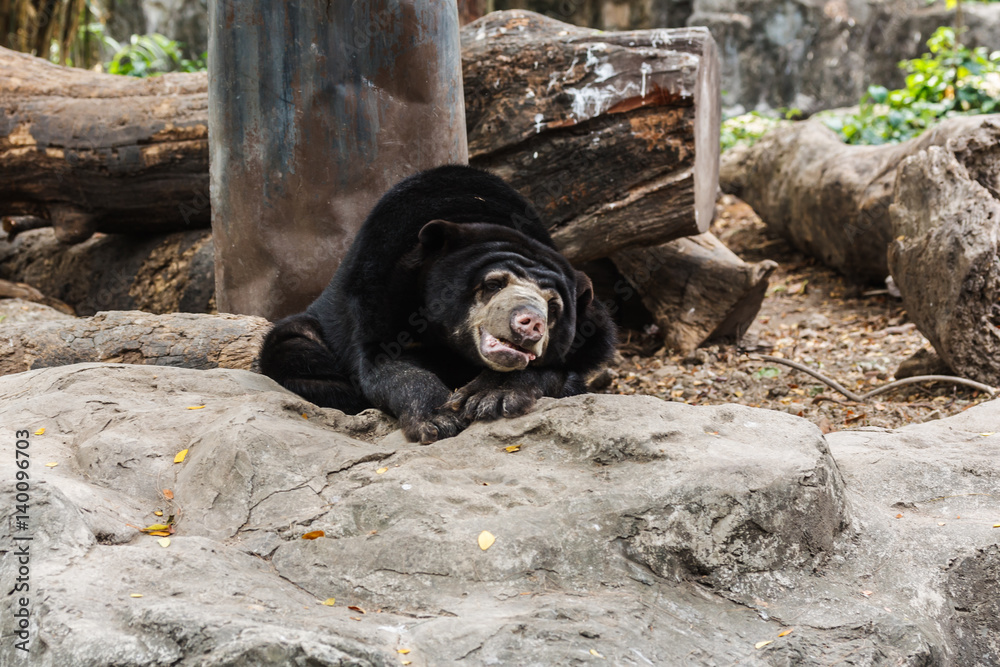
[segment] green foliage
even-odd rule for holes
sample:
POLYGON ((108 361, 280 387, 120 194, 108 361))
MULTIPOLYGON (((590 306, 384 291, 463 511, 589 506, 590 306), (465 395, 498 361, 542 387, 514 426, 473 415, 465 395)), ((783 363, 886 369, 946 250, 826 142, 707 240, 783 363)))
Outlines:
POLYGON ((776 367, 768 366, 764 366, 755 371, 753 375, 756 379, 768 378, 772 378, 776 377, 780 375, 780 370, 776 367))
POLYGON ((190 60, 182 56, 182 44, 157 33, 145 35, 132 35, 128 44, 122 44, 109 37, 103 37, 109 47, 115 51, 112 60, 105 65, 106 71, 113 74, 141 77, 153 76, 168 72, 192 72, 205 70, 207 53, 190 60))
POLYGON ((756 111, 747 113, 724 120, 721 125, 721 151, 723 152, 737 145, 751 146, 766 133, 781 122, 777 119, 766 116, 756 111))
POLYGON ((907 72, 905 88, 891 91, 882 86, 871 85, 862 100, 857 114, 846 116, 821 115, 823 122, 850 144, 873 144, 896 143, 916 136, 941 120, 956 115, 1000 112, 1000 50, 989 55, 985 47, 970 49, 957 43, 954 28, 940 27, 926 43, 930 51, 921 58, 901 62, 899 66, 907 72))

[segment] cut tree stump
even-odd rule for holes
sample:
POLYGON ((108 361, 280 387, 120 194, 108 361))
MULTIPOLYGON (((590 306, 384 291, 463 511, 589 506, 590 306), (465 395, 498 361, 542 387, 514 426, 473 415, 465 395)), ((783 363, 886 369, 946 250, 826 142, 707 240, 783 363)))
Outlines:
POLYGON ((890 209, 894 240, 889 247, 888 260, 893 277, 901 293, 908 316, 932 344, 943 362, 959 375, 996 386, 1000 384, 1000 254, 1000 118, 982 120, 980 126, 949 142, 946 147, 931 147, 903 161, 895 183, 894 202, 890 209))
POLYGON ((0 375, 40 368, 87 362, 127 363, 205 369, 218 367, 254 370, 261 343, 270 323, 265 319, 251 316, 186 314, 155 315, 137 311, 114 311, 80 319, 14 323, 0 327, 0 375))
POLYGON ((720 166, 720 185, 723 192, 736 195, 748 203, 769 227, 799 249, 849 278, 861 282, 882 282, 889 273, 885 252, 892 237, 889 212, 897 169, 904 159, 930 146, 941 145, 983 123, 983 115, 948 120, 914 139, 895 145, 871 146, 849 146, 840 141, 836 134, 815 120, 781 125, 769 132, 750 148, 736 147, 723 154, 720 166))
POLYGON ((52 297, 73 307, 78 315, 90 315, 103 310, 142 310, 155 313, 181 312, 214 312, 214 259, 211 233, 208 229, 153 236, 111 235, 99 234, 83 243, 69 246, 59 242, 51 228, 23 232, 13 243, 0 241, 0 278, 29 284, 48 297, 52 297))
POLYGON ((699 235, 676 240, 656 247, 627 249, 613 255, 613 261, 620 272, 638 293, 660 329, 667 345, 683 354, 689 353, 708 340, 725 339, 739 340, 757 315, 769 284, 769 277, 778 266, 771 260, 747 264, 727 248, 711 232, 699 235))
POLYGON ((713 217, 717 188, 719 137, 719 92, 716 47, 708 30, 700 28, 622 32, 603 32, 570 25, 531 12, 515 10, 492 13, 462 29, 464 80, 470 163, 497 173, 525 195, 538 208, 561 252, 577 263, 608 256, 626 247, 657 245, 673 239, 706 231, 713 217))
POLYGON ((39 224, 38 218, 53 226, 60 241, 74 243, 86 240, 95 232, 153 233, 209 226, 210 220, 208 193, 207 80, 204 74, 171 74, 145 79, 111 75, 53 65, 44 59, 0 48, 0 143, 0 215, 13 217, 4 226, 19 231, 39 224))

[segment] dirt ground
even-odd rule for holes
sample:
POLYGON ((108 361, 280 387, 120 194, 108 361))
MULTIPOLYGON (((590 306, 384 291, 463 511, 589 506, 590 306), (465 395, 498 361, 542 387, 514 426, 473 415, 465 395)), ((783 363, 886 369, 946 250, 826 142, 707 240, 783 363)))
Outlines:
POLYGON ((647 394, 695 405, 734 403, 788 412, 811 420, 825 432, 869 426, 893 428, 952 415, 990 398, 982 392, 946 383, 906 385, 860 403, 851 401, 804 373, 785 366, 760 360, 760 353, 785 358, 809 365, 858 394, 893 380, 898 365, 921 348, 933 349, 908 319, 900 301, 876 286, 856 286, 768 233, 765 225, 746 203, 727 195, 720 201, 712 231, 745 261, 775 260, 778 264, 758 317, 743 340, 744 352, 731 345, 706 346, 687 359, 657 347, 656 334, 622 331, 621 358, 613 370, 608 393, 647 394))

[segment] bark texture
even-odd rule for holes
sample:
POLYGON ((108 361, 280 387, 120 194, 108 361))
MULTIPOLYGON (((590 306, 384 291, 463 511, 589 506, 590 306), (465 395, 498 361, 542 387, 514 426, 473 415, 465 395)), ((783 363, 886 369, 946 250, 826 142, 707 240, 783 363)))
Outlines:
POLYGON ((0 327, 0 376, 40 368, 87 362, 109 362, 180 367, 197 369, 226 368, 253 370, 262 340, 271 323, 263 318, 229 315, 184 314, 157 315, 136 311, 101 312, 92 317, 68 320, 17 322, 0 327))
POLYGON ((510 182, 540 209, 559 248, 571 261, 580 262, 608 256, 625 247, 657 245, 673 239, 706 231, 713 217, 717 182, 719 129, 718 72, 715 43, 706 29, 657 30, 609 33, 576 27, 529 12, 515 10, 490 14, 462 30, 466 113, 471 164, 492 170, 510 182))
POLYGON ((66 245, 59 242, 50 228, 24 232, 12 243, 0 242, 0 279, 28 283, 45 295, 71 305, 78 315, 90 315, 103 310, 142 310, 155 313, 184 312, 214 312, 214 260, 211 233, 208 229, 153 236, 107 235, 99 234, 80 244, 66 245))
POLYGON ((0 215, 39 217, 55 227, 57 238, 70 244, 88 239, 94 232, 152 233, 208 226, 210 219, 208 193, 207 88, 204 74, 170 74, 144 80, 52 65, 44 59, 0 48, 0 104, 6 112, 0 116, 0 215))
POLYGON ((898 173, 891 210, 893 241, 888 250, 889 265, 909 316, 934 347, 941 359, 957 374, 993 385, 1000 385, 1000 199, 1000 119, 984 121, 980 127, 948 143, 947 147, 931 147, 905 160, 898 173))
POLYGON ((766 293, 769 277, 778 265, 769 259, 758 263, 746 263, 727 248, 710 232, 649 248, 633 248, 616 253, 612 258, 619 271, 640 295, 643 303, 652 314, 663 335, 667 345, 683 353, 689 353, 709 339, 740 339, 755 317, 766 293))
POLYGON ((900 144, 879 146, 848 146, 818 121, 788 124, 775 128, 750 148, 736 148, 724 153, 720 167, 720 184, 723 191, 741 197, 757 212, 768 226, 801 250, 848 277, 861 282, 881 282, 890 273, 885 254, 892 235, 889 212, 897 169, 904 159, 930 146, 941 145, 987 122, 986 117, 964 117, 946 121, 916 138, 900 144))

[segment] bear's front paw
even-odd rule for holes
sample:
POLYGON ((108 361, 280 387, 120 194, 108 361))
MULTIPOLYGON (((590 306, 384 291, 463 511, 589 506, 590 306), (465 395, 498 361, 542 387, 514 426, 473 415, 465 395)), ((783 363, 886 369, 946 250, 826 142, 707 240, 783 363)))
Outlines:
POLYGON ((408 440, 418 442, 423 445, 427 445, 442 439, 455 436, 468 425, 468 421, 462 415, 450 410, 441 410, 429 415, 405 415, 400 419, 401 427, 408 440))
POLYGON ((520 416, 529 412, 541 395, 541 391, 531 386, 524 386, 518 383, 513 386, 503 384, 495 385, 474 381, 454 392, 443 408, 452 410, 469 421, 486 421, 520 416))

